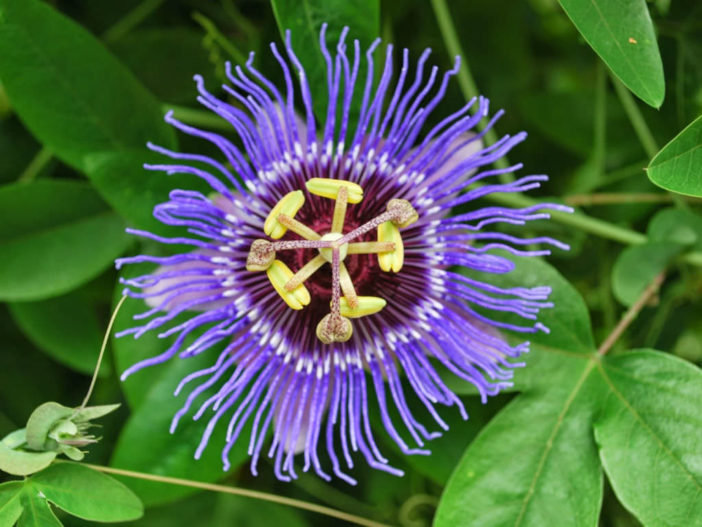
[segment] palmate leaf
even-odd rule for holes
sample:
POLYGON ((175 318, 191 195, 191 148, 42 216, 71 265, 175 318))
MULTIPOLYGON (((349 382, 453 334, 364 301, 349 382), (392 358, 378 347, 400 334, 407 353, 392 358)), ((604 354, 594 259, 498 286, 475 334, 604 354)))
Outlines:
MULTIPOLYGON (((436 527, 462 525, 501 526, 591 526, 597 523, 602 499, 602 468, 623 505, 646 525, 702 525, 701 503, 702 487, 702 445, 699 441, 702 425, 696 402, 702 400, 702 372, 690 364, 657 351, 635 351, 613 356, 598 357, 590 335, 573 340, 573 328, 590 326, 581 298, 571 286, 556 280, 554 295, 557 308, 543 318, 550 320, 551 334, 534 337, 525 375, 516 374, 517 387, 524 392, 493 419, 468 448, 445 489, 435 519, 436 527)), ((542 261, 519 261, 516 271, 499 281, 500 285, 533 284, 533 276, 552 277, 554 271, 542 261)))
POLYGON ((90 468, 74 463, 57 463, 22 481, 14 481, 0 485, 0 527, 11 527, 19 519, 19 526, 45 527, 62 525, 50 507, 49 503, 74 516, 87 520, 99 522, 119 522, 133 520, 143 516, 143 506, 137 497, 131 490, 115 479, 90 468))

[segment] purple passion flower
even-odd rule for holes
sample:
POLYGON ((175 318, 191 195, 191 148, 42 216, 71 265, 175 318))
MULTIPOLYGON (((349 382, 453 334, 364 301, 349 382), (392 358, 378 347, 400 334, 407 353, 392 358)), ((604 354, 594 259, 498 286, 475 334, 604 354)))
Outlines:
POLYGON ((190 174, 206 181, 214 192, 207 196, 191 190, 172 190, 169 201, 155 207, 154 216, 166 225, 182 227, 190 235, 173 239, 131 229, 131 233, 165 244, 192 245, 193 251, 164 257, 145 255, 120 259, 116 265, 149 262, 160 265, 153 273, 124 280, 129 297, 144 299, 150 310, 134 317, 145 322, 121 333, 139 337, 149 331, 160 331, 160 337, 178 336, 164 353, 141 361, 124 372, 122 379, 145 367, 206 353, 212 354, 212 366, 185 376, 175 394, 190 386, 190 393, 171 426, 193 410, 195 420, 207 415, 209 422, 194 457, 199 458, 220 421, 226 421, 226 443, 222 455, 225 470, 229 468, 228 454, 236 442, 247 442, 254 475, 260 455, 271 457, 275 474, 281 481, 296 477, 295 456, 302 453, 304 472, 311 468, 327 481, 332 474, 354 485, 345 468, 351 469, 358 453, 374 468, 402 476, 382 454, 372 432, 368 405, 374 405, 388 434, 405 454, 429 454, 424 442, 441 434, 427 429, 410 410, 407 395, 418 400, 441 429, 448 428, 435 409, 436 405, 456 406, 465 420, 468 416, 460 399, 444 384, 434 365, 438 364, 476 387, 484 401, 510 384, 514 359, 528 350, 528 341, 513 347, 500 335, 500 328, 525 333, 548 330, 535 320, 539 310, 548 306, 549 287, 503 289, 471 278, 471 270, 505 274, 514 268, 511 260, 490 252, 500 248, 517 255, 539 256, 550 251, 518 249, 533 242, 568 248, 551 238, 522 239, 491 230, 498 223, 518 224, 549 217, 543 210, 568 208, 549 204, 521 209, 486 207, 450 216, 451 210, 493 192, 521 192, 538 187, 547 176, 531 175, 502 184, 496 177, 522 167, 488 168, 527 136, 523 132, 484 148, 481 133, 470 132, 488 112, 488 100, 478 97, 442 120, 433 114, 459 64, 441 76, 436 66, 425 72, 429 49, 412 66, 404 49, 398 76, 393 82, 393 45, 386 45, 379 82, 372 81, 378 40, 363 55, 357 40, 347 55, 344 28, 332 57, 325 43, 325 25, 320 34, 321 52, 327 64, 328 109, 325 123, 316 123, 307 76, 286 35, 285 53, 270 44, 284 79, 282 92, 253 66, 253 52, 244 67, 227 65, 226 103, 209 93, 197 75, 198 102, 231 124, 236 140, 179 122, 169 113, 165 120, 182 132, 210 143, 221 151, 221 160, 200 154, 174 152, 152 144, 148 147, 174 161, 145 169, 190 174), (523 326, 499 322, 485 315, 486 311, 515 313, 528 321, 523 326), (356 126, 351 124, 352 99, 361 102, 356 126), (173 319, 186 311, 189 318, 180 324, 173 319), (203 402, 199 398, 207 389, 217 390, 203 402), (252 428, 249 437, 240 437, 246 424, 252 428), (295 113, 296 104, 303 108, 304 118, 295 113))

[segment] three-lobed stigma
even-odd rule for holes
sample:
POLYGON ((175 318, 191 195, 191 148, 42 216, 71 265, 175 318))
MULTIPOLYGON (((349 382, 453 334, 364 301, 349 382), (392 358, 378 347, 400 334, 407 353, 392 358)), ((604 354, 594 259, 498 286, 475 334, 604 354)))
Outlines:
POLYGON ((246 269, 253 272, 265 271, 275 290, 290 308, 300 311, 313 300, 304 283, 327 262, 332 269, 332 296, 330 304, 330 313, 324 316, 316 328, 316 335, 323 343, 344 342, 351 338, 353 329, 350 319, 371 315, 382 310, 387 304, 386 299, 370 296, 358 296, 351 277, 344 261, 348 254, 377 254, 380 269, 385 272, 399 272, 403 266, 404 248, 400 230, 417 221, 419 215, 409 201, 401 199, 391 199, 388 203, 386 212, 345 234, 343 230, 348 204, 359 204, 363 198, 363 187, 350 181, 324 178, 312 178, 306 182, 306 189, 311 194, 335 200, 330 232, 320 234, 294 218, 305 202, 304 193, 300 190, 290 192, 277 202, 264 222, 264 233, 274 240, 279 240, 289 230, 300 236, 302 240, 271 241, 259 238, 252 243, 247 259, 246 269), (319 253, 294 273, 284 262, 276 258, 277 251, 317 249, 319 253), (377 241, 353 241, 373 229, 377 229, 377 241))

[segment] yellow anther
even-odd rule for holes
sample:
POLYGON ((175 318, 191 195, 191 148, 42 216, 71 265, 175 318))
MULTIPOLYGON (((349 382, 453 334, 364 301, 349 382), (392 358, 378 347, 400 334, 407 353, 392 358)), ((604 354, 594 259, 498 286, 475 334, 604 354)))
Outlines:
POLYGON ((283 214, 291 218, 293 218, 303 205, 305 200, 302 190, 296 190, 288 193, 276 204, 267 217, 264 224, 264 232, 272 238, 277 239, 281 238, 287 230, 287 227, 278 222, 278 216, 283 214))
POLYGON ((302 283, 292 291, 288 291, 285 287, 286 283, 293 278, 294 274, 281 260, 274 260, 272 264, 266 271, 269 279, 276 291, 289 307, 296 310, 300 310, 311 302, 311 298, 309 292, 302 283))
MULTIPOLYGON (((336 241, 344 236, 340 233, 333 233, 328 233, 321 237, 321 241, 336 241)), ((322 257, 328 262, 332 262, 332 248, 320 248, 319 251, 322 257)), ((347 254, 349 244, 345 243, 339 247, 340 257, 340 261, 344 260, 347 254)))
POLYGON ((348 318, 332 314, 327 314, 318 324, 316 330, 316 335, 323 343, 328 344, 335 342, 346 342, 351 338, 353 331, 352 326, 348 318))
POLYGON ((400 228, 406 227, 415 222, 419 219, 419 215, 409 201, 402 199, 391 199, 387 205, 387 210, 395 214, 395 218, 391 221, 400 228))
POLYGON ((402 239, 398 227, 389 221, 378 226, 378 242, 391 242, 395 244, 395 249, 390 252, 379 253, 378 258, 379 264, 381 269, 386 272, 399 272, 403 266, 404 258, 404 248, 402 239))
POLYGON ((348 202, 354 204, 359 203, 363 198, 363 188, 357 184, 344 180, 324 178, 312 178, 306 182, 306 189, 312 194, 336 200, 338 192, 341 187, 346 187, 348 194, 348 202))
POLYGON ((263 271, 269 268, 275 259, 276 253, 269 241, 261 239, 253 241, 247 258, 246 267, 247 271, 263 271))
POLYGON ((369 296, 359 296, 357 299, 358 303, 356 307, 352 308, 345 297, 340 298, 340 314, 345 317, 352 318, 357 318, 374 314, 380 311, 385 307, 387 303, 385 299, 379 297, 369 296))
POLYGON ((347 254, 367 254, 389 252, 394 251, 395 247, 394 243, 386 242, 357 242, 355 243, 349 243, 347 254))

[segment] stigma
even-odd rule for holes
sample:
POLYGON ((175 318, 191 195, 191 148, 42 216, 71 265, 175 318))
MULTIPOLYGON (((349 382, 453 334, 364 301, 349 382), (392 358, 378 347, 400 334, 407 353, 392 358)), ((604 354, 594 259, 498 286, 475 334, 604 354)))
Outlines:
POLYGON ((402 199, 391 199, 387 204, 386 211, 348 232, 343 234, 348 206, 360 203, 363 199, 363 187, 350 181, 325 178, 311 178, 305 184, 307 193, 335 201, 329 232, 320 233, 294 218, 305 203, 305 193, 301 190, 290 191, 277 202, 264 221, 263 231, 270 239, 257 239, 252 244, 247 258, 246 269, 252 272, 265 272, 272 286, 288 307, 294 310, 302 310, 315 300, 304 284, 311 276, 328 264, 331 269, 331 298, 328 314, 321 319, 316 328, 317 338, 325 344, 348 341, 353 333, 351 319, 372 315, 382 310, 388 303, 380 297, 358 295, 351 276, 344 262, 348 255, 376 254, 380 271, 398 273, 404 264, 404 247, 401 230, 418 220, 418 214, 409 201, 402 199), (295 272, 276 256, 279 251, 299 251, 314 249, 318 253, 295 272), (354 241, 373 230, 377 231, 377 241, 354 241), (289 231, 297 234, 301 239, 278 241, 289 231))

